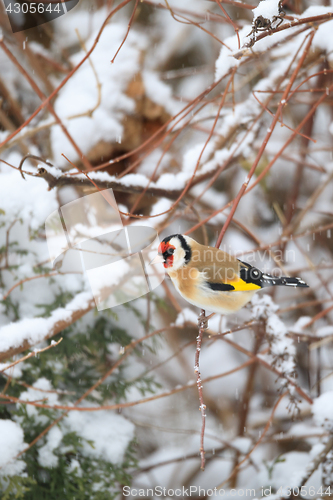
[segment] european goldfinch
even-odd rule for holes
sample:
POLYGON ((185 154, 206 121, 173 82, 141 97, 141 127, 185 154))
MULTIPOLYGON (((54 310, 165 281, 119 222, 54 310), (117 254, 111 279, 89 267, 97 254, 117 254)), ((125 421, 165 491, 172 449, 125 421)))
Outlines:
POLYGON ((166 237, 159 246, 158 255, 153 262, 163 262, 164 266, 174 285, 183 298, 193 305, 216 313, 229 314, 237 311, 250 301, 255 292, 267 286, 278 285, 298 287, 309 287, 301 278, 279 277, 273 277, 217 248, 201 245, 191 238, 180 234, 176 234, 166 237))

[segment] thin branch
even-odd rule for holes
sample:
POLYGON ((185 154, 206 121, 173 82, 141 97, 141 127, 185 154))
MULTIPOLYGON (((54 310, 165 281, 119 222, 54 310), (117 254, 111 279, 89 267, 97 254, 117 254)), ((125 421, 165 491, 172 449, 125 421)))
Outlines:
POLYGON ((96 37, 92 46, 86 54, 81 60, 68 74, 62 81, 58 86, 40 105, 21 126, 8 136, 6 138, 0 145, 0 149, 6 144, 14 137, 25 127, 32 121, 34 117, 38 115, 41 110, 48 106, 52 99, 57 95, 60 90, 89 57, 96 47, 103 32, 110 19, 120 10, 132 0, 124 0, 108 14, 101 27, 96 37))
POLYGON ((300 488, 305 485, 314 472, 317 470, 320 465, 325 459, 328 453, 332 450, 333 446, 333 436, 331 435, 327 441, 327 442, 321 452, 317 455, 315 457, 312 461, 309 466, 307 466, 305 473, 299 485, 299 489, 300 488))
POLYGON ((201 309, 201 313, 199 317, 199 332, 197 338, 195 360, 195 366, 194 370, 196 375, 196 383, 198 390, 200 406, 199 407, 201 414, 202 423, 200 439, 200 448, 201 466, 201 470, 205 470, 205 461, 204 438, 206 418, 206 406, 204 403, 202 387, 202 382, 201 378, 199 362, 200 356, 201 346, 205 329, 205 311, 201 309))
POLYGON ((51 340, 51 344, 44 348, 40 349, 34 349, 34 351, 19 359, 11 363, 4 368, 0 370, 0 373, 2 373, 16 365, 30 358, 46 351, 54 347, 59 345, 59 344, 63 339, 64 338, 60 338, 57 342, 51 340))
MULTIPOLYGON (((83 292, 76 296, 73 303, 80 303, 80 296, 87 304, 83 307, 81 306, 74 310, 71 309, 71 303, 68 304, 68 307, 56 309, 49 318, 31 318, 33 319, 19 321, 15 323, 17 329, 21 325, 22 331, 20 340, 16 338, 11 342, 8 339, 8 347, 4 350, 0 351, 0 363, 24 351, 29 349, 34 345, 44 340, 48 340, 59 333, 82 317, 95 307, 95 302, 87 292, 83 292), (42 338, 37 337, 33 340, 31 340, 31 332, 35 330, 33 326, 34 320, 39 326, 43 322, 45 325, 45 331, 42 338), (62 310, 65 314, 65 319, 57 319, 62 310)), ((4 331, 12 325, 2 326, 0 330, 0 334, 4 335, 4 331)))
POLYGON ((223 226, 216 243, 216 247, 219 248, 221 244, 224 235, 231 221, 239 203, 247 188, 250 181, 263 154, 268 142, 270 139, 281 114, 286 99, 297 76, 310 49, 315 32, 313 31, 310 37, 302 55, 291 77, 279 103, 278 108, 271 124, 250 170, 236 197, 232 203, 232 207, 225 223, 223 226))

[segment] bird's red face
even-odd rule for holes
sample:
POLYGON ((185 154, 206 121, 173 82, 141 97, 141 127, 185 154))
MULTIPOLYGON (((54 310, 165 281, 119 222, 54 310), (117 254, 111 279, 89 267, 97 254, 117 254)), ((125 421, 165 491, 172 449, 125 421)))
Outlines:
POLYGON ((163 264, 165 268, 169 268, 173 266, 173 262, 174 258, 173 254, 175 249, 175 247, 168 242, 166 242, 162 241, 159 246, 158 251, 158 253, 162 255, 164 259, 164 260, 163 264))

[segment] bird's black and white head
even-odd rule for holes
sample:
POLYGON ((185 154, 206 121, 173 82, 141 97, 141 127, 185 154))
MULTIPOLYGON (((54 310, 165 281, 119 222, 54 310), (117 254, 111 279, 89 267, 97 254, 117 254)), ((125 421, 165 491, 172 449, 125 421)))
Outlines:
POLYGON ((192 239, 186 236, 180 234, 176 234, 164 238, 159 247, 158 251, 159 255, 163 257, 163 264, 166 269, 172 270, 176 271, 189 263, 191 259, 192 252, 191 247, 191 243, 192 239))

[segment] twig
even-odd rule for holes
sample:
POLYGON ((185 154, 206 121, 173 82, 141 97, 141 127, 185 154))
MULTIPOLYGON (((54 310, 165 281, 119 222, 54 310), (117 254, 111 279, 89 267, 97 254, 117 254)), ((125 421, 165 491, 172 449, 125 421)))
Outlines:
POLYGON ((238 49, 240 49, 240 41, 239 32, 239 28, 237 25, 231 18, 227 12, 222 5, 222 2, 219 0, 215 0, 215 1, 226 17, 226 18, 228 21, 232 26, 235 31, 237 37, 238 43, 238 49))
MULTIPOLYGON (((97 407, 81 408, 83 407, 64 407, 64 406, 56 408, 53 406, 49 409, 64 409, 67 411, 97 411, 100 409, 116 409, 134 406, 150 401, 171 395, 184 390, 194 387, 197 383, 192 383, 162 394, 143 399, 138 401, 125 403, 120 403, 116 405, 97 407)), ((64 413, 55 420, 46 428, 23 450, 14 457, 16 459, 27 451, 39 441, 43 437, 48 433, 50 429, 59 423, 68 413, 64 413)), ((250 363, 254 362, 254 358, 237 367, 224 373, 213 376, 203 380, 203 382, 208 382, 224 376, 226 376, 236 372, 243 368, 247 367, 250 363)), ((6 396, 5 399, 10 399, 21 404, 31 404, 38 407, 48 408, 48 405, 26 401, 27 400, 21 401, 16 398, 6 396)), ((84 399, 92 390, 88 390, 75 404, 84 399)), ((112 371, 118 367, 120 363, 116 363, 111 369, 112 371)), ((140 343, 143 339, 139 339, 135 344, 140 343)), ((110 375, 111 371, 107 374, 110 375)))
POLYGON ((333 11, 325 14, 317 16, 313 16, 308 18, 295 19, 295 20, 284 24, 274 29, 268 29, 246 44, 236 53, 234 55, 235 58, 238 59, 247 54, 250 48, 252 48, 255 43, 264 38, 278 32, 298 26, 304 24, 309 24, 308 29, 312 28, 314 23, 320 23, 329 21, 333 16, 333 11))
MULTIPOLYGON (((252 363, 249 367, 247 382, 244 388, 240 403, 238 427, 238 436, 244 436, 246 429, 246 424, 248 416, 251 398, 253 390, 255 377, 258 366, 258 363, 252 363)), ((253 351, 253 356, 257 356, 258 353, 265 334, 265 325, 262 320, 258 325, 253 351)), ((234 488, 237 483, 237 478, 238 468, 232 479, 231 487, 234 488)), ((239 452, 235 454, 234 468, 238 465, 239 459, 239 452)))
POLYGON ((36 83, 30 76, 18 60, 12 53, 2 39, 0 39, 0 46, 8 57, 18 69, 29 83, 31 87, 42 101, 46 103, 46 107, 54 117, 56 121, 60 126, 64 134, 67 138, 77 153, 79 158, 81 159, 86 168, 91 168, 92 166, 89 160, 83 153, 69 132, 63 122, 55 111, 51 103, 46 96, 40 89, 36 83))
POLYGON ((122 41, 115 54, 111 61, 113 64, 117 56, 125 42, 128 36, 132 23, 134 19, 135 14, 140 0, 135 0, 135 5, 132 14, 130 18, 125 36, 122 41))
POLYGON ((205 315, 205 311, 201 310, 198 322, 199 322, 199 332, 197 338, 196 350, 195 359, 195 365, 194 369, 196 376, 196 382, 198 390, 200 406, 199 408, 201 413, 202 425, 201 429, 200 442, 201 471, 205 469, 205 462, 204 439, 205 428, 206 414, 206 406, 204 403, 202 387, 202 383, 199 364, 200 355, 201 347, 203 336, 205 329, 205 324, 206 320, 205 315))
POLYGON ((9 247, 10 243, 9 242, 9 238, 10 232, 13 227, 18 220, 19 219, 13 219, 15 220, 11 223, 6 232, 6 239, 5 258, 5 268, 8 268, 9 264, 8 258, 9 256, 9 247))
POLYGON ((51 272, 49 273, 41 274, 31 277, 26 278, 21 280, 13 285, 3 297, 2 300, 6 300, 13 290, 18 287, 27 282, 35 280, 35 279, 53 277, 53 276, 57 276, 60 274, 57 272, 51 272))
POLYGON ((303 53, 291 77, 279 103, 278 108, 269 129, 250 170, 236 197, 233 202, 232 207, 225 223, 223 226, 216 243, 216 247, 219 248, 224 235, 231 221, 239 203, 246 190, 251 179, 262 156, 267 144, 271 137, 275 127, 278 122, 281 113, 286 99, 311 46, 311 45, 315 32, 313 31, 310 37, 303 53))
POLYGON ((96 37, 92 46, 87 53, 81 60, 66 76, 58 86, 40 105, 30 116, 17 130, 12 133, 0 144, 0 149, 6 144, 14 137, 25 127, 32 121, 34 117, 38 115, 41 110, 48 106, 52 99, 57 95, 60 90, 89 57, 96 47, 103 32, 110 19, 112 18, 114 14, 120 10, 132 0, 123 0, 120 4, 115 7, 107 16, 102 25, 96 37))
POLYGON ((331 435, 323 449, 312 461, 311 464, 307 467, 304 475, 301 482, 300 481, 299 488, 300 488, 305 485, 314 472, 318 469, 319 465, 324 461, 328 453, 332 450, 333 446, 333 436, 331 435))
POLYGON ((226 479, 215 488, 219 489, 231 480, 236 473, 237 473, 240 468, 242 464, 248 460, 250 456, 253 452, 259 445, 268 431, 272 423, 274 415, 278 407, 278 406, 283 398, 287 393, 285 393, 280 395, 273 408, 269 419, 259 439, 252 448, 242 460, 242 461, 237 464, 234 468, 232 472, 227 479, 226 479))
MULTIPOLYGON (((0 362, 12 357, 17 354, 29 349, 37 342, 30 339, 32 330, 33 332, 33 323, 34 319, 39 325, 43 321, 45 324, 45 332, 43 339, 39 339, 38 342, 49 339, 57 334, 75 322, 95 307, 95 303, 94 299, 89 299, 85 307, 79 308, 75 310, 71 310, 70 313, 66 319, 57 320, 57 313, 60 313, 61 307, 54 312, 54 321, 52 321, 52 314, 50 318, 36 318, 30 320, 29 329, 27 339, 22 338, 22 341, 17 341, 4 351, 0 352, 0 362)), ((82 291, 82 296, 87 297, 87 293, 82 291)), ((19 325, 20 321, 15 324, 19 325)), ((1 328, 7 328, 5 326, 1 328)), ((22 322, 24 325, 24 320, 22 322)))
POLYGON ((60 338, 57 342, 51 340, 51 344, 44 348, 40 349, 36 349, 25 356, 15 361, 8 365, 4 368, 0 370, 0 373, 2 373, 16 365, 30 358, 48 350, 54 347, 59 345, 59 344, 63 339, 64 338, 60 338))
MULTIPOLYGON (((94 412, 106 410, 116 410, 136 406, 160 399, 171 396, 180 392, 193 388, 197 385, 197 382, 192 382, 165 392, 137 400, 107 405, 93 406, 76 406, 80 403, 114 371, 123 361, 125 359, 123 355, 101 379, 72 405, 72 406, 56 404, 54 405, 50 405, 36 401, 32 401, 22 400, 13 396, 0 394, 0 398, 11 400, 16 403, 26 405, 26 404, 40 408, 56 410, 62 410, 67 412, 71 411, 88 412, 94 412)), ((255 356, 237 367, 222 373, 208 377, 200 382, 205 383, 222 378, 237 372, 247 367, 258 360, 255 356)), ((155 331, 152 335, 156 335, 155 331)), ((130 353, 130 351, 125 352, 127 358, 126 352, 130 353)))

